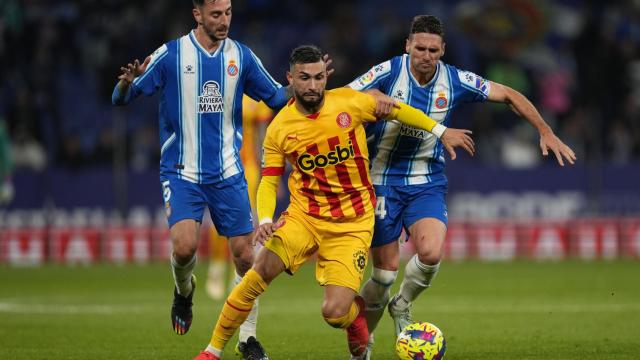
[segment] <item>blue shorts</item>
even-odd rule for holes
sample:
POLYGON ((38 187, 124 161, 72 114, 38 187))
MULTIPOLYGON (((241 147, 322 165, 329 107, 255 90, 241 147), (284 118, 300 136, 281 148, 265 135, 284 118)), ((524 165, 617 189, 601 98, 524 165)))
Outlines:
POLYGON ((416 185, 374 185, 377 201, 374 234, 371 247, 377 247, 385 245, 397 240, 401 234, 403 226, 408 231, 409 227, 419 220, 425 218, 435 218, 447 225, 448 221, 447 209, 445 199, 448 185, 440 183, 436 184, 428 183, 416 185))
POLYGON ((253 232, 253 218, 248 193, 247 181, 242 173, 233 176, 219 183, 211 184, 198 184, 187 181, 174 176, 161 176, 163 197, 169 225, 171 227, 180 220, 191 219, 201 223, 205 206, 208 206, 212 220, 219 234, 223 236, 230 237, 247 234, 253 232))

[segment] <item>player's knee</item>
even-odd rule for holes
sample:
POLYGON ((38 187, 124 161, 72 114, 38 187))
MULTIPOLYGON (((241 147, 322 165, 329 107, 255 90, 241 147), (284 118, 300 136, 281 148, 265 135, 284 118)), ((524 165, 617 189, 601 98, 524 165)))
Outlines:
POLYGON ((341 304, 337 301, 329 300, 324 301, 322 305, 322 311, 323 317, 328 324, 333 327, 339 328, 343 328, 348 326, 347 321, 349 310, 351 304, 341 304))
POLYGON ((173 247, 173 253, 174 257, 179 264, 188 263, 193 257, 196 253, 197 247, 197 241, 194 239, 190 239, 186 237, 177 237, 172 239, 173 247))
POLYGON ((426 265, 434 265, 438 264, 441 260, 442 255, 442 251, 439 249, 425 248, 427 249, 422 249, 417 251, 418 258, 420 262, 426 265))
POLYGON ((423 239, 416 243, 424 245, 418 247, 416 250, 417 255, 420 262, 426 265, 435 265, 439 263, 442 257, 442 246, 441 242, 436 239, 423 239))

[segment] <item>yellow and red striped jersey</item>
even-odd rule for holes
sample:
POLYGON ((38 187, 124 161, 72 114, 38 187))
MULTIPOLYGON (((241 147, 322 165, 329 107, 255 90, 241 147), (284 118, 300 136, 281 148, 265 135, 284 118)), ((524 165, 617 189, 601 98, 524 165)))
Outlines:
POLYGON ((245 165, 250 162, 258 162, 258 157, 257 155, 259 150, 257 140, 259 136, 258 132, 260 124, 267 124, 273 117, 273 111, 262 101, 258 102, 246 95, 244 95, 242 101, 243 112, 242 116, 243 130, 243 143, 240 152, 240 157, 243 164, 245 165))
POLYGON ((376 102, 372 96, 347 88, 341 88, 325 91, 324 105, 317 114, 305 115, 298 111, 292 99, 276 116, 267 129, 263 147, 262 176, 278 176, 284 173, 285 161, 289 161, 293 167, 288 183, 291 196, 291 205, 313 216, 327 218, 356 217, 375 210, 375 197, 369 173, 369 159, 363 122, 376 120, 374 113, 376 102))

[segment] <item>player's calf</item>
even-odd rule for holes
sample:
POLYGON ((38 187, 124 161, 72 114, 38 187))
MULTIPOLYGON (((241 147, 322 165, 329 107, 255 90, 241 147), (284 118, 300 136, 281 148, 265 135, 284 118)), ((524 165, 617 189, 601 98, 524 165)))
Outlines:
POLYGON ((373 269, 371 278, 365 283, 361 291, 361 295, 365 302, 365 315, 369 332, 373 333, 390 299, 390 288, 396 280, 398 271, 393 271, 381 269, 374 267, 373 269))

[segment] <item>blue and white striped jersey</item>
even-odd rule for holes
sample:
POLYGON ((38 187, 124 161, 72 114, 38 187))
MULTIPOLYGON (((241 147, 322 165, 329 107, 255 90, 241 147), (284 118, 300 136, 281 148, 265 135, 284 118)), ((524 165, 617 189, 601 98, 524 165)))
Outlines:
MULTIPOLYGON (((348 86, 356 90, 377 89, 391 97, 421 110, 435 120, 448 126, 453 108, 465 103, 486 101, 491 87, 488 81, 471 72, 460 70, 439 60, 433 80, 421 87, 410 71, 410 57, 406 54, 374 66, 370 71, 351 82, 348 86)), ((428 132, 403 125, 396 121, 380 121, 367 127, 367 132, 371 163, 371 175, 374 185, 408 185, 439 182, 446 183, 444 149, 443 145, 436 136, 428 132)))
MULTIPOLYGON (((176 175, 180 178, 195 183, 216 183, 244 171, 239 155, 242 142, 242 97, 244 92, 255 100, 263 100, 272 108, 281 108, 286 102, 285 89, 270 76, 254 53, 246 46, 227 37, 214 53, 209 53, 197 42, 194 31, 186 35, 163 45, 154 52, 145 72, 134 80, 122 102, 126 104, 142 93, 148 96, 161 91, 159 104, 161 156, 160 169, 161 175, 176 175)), ((114 104, 120 96, 117 85, 113 95, 114 104)))

